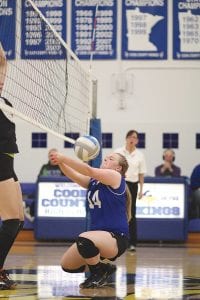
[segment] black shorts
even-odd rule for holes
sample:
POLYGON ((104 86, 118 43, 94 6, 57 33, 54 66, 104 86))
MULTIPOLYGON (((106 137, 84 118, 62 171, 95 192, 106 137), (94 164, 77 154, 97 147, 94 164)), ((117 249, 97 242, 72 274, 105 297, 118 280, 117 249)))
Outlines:
POLYGON ((112 237, 114 237, 116 239, 118 248, 118 253, 115 258, 109 259, 113 261, 114 260, 118 257, 119 257, 125 252, 129 245, 129 241, 128 237, 123 234, 118 234, 111 232, 112 237))
POLYGON ((9 155, 4 153, 0 153, 0 181, 3 181, 12 178, 14 178, 15 181, 18 181, 18 179, 15 173, 14 168, 14 158, 10 156, 9 155))
MULTIPOLYGON (((117 259, 117 257, 119 257, 125 252, 129 245, 129 241, 128 237, 123 234, 120 234, 111 232, 109 233, 113 236, 112 237, 116 239, 118 248, 118 253, 115 257, 111 258, 107 258, 108 260, 113 261, 117 259)), ((106 258, 102 257, 101 257, 102 260, 106 258)))

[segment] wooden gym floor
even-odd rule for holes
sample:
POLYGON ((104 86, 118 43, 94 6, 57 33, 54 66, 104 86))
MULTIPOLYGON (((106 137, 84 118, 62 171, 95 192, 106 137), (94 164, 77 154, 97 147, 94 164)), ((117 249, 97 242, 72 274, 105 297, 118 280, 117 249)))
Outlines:
POLYGON ((6 267, 9 271, 12 278, 18 282, 18 287, 14 290, 0 291, 0 300, 5 299, 19 300, 52 299, 62 300, 67 299, 105 299, 103 300, 132 299, 158 300, 167 299, 175 300, 186 299, 200 299, 200 234, 190 234, 187 243, 171 244, 151 243, 139 244, 135 253, 126 252, 116 263, 117 267, 117 272, 111 279, 108 286, 97 289, 79 289, 79 285, 84 279, 84 274, 68 274, 62 271, 59 265, 60 258, 68 245, 67 243, 45 242, 37 242, 33 239, 25 237, 25 231, 23 236, 19 237, 11 251, 6 262, 6 267))

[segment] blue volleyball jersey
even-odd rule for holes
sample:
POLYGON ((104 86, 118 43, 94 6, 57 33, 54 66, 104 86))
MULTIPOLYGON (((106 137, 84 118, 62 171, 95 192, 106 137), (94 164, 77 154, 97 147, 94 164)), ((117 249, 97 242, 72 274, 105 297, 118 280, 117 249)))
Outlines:
POLYGON ((119 188, 114 189, 109 186, 103 184, 95 179, 91 179, 90 182, 87 194, 88 205, 89 207, 91 220, 90 221, 90 230, 100 230, 112 232, 126 235, 128 238, 129 234, 128 223, 126 209, 126 183, 124 178, 122 177, 121 183, 119 188))

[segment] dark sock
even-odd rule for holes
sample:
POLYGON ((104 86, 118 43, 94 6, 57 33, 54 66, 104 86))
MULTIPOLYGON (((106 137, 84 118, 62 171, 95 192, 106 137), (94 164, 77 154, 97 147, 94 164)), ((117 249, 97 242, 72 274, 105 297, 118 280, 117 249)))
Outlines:
POLYGON ((102 270, 102 266, 105 265, 101 262, 99 262, 95 265, 88 265, 89 269, 91 273, 95 273, 99 271, 101 268, 102 270))
POLYGON ((19 231, 20 221, 19 219, 10 219, 8 220, 2 221, 2 225, 0 229, 0 268, 4 267, 3 266, 8 253, 19 231))

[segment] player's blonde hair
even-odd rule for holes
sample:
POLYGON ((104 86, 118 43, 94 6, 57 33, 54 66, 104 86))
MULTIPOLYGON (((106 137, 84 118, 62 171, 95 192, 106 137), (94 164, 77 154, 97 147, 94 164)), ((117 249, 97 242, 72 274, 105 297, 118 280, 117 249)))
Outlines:
MULTIPOLYGON (((129 189, 127 183, 126 185, 126 204, 127 218, 129 222, 131 218, 131 209, 132 197, 129 189)), ((127 173, 128 167, 129 167, 128 162, 124 155, 120 154, 121 153, 116 153, 119 157, 119 164, 121 167, 121 172, 120 170, 121 175, 125 177, 126 171, 127 173)))

